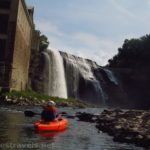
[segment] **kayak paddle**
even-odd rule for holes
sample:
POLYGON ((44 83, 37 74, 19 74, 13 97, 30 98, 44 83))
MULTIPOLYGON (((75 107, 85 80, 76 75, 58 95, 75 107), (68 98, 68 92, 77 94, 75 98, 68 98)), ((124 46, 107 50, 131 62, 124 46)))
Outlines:
POLYGON ((28 117, 32 117, 36 115, 42 115, 40 113, 36 113, 32 111, 24 111, 24 115, 28 117))
MULTIPOLYGON (((24 111, 24 115, 28 117, 32 117, 36 115, 41 115, 41 113, 36 113, 32 111, 24 111)), ((57 118, 60 114, 63 116, 67 116, 67 114, 62 112, 62 113, 57 114, 57 118)))

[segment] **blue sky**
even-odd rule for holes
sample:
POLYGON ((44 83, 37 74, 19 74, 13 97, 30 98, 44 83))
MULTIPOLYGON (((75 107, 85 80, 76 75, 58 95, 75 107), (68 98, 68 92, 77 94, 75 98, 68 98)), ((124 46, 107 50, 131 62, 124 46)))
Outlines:
POLYGON ((107 60, 113 57, 117 53, 117 49, 122 46, 124 39, 137 38, 150 33, 150 0, 26 0, 27 5, 33 5, 35 8, 34 18, 36 26, 36 29, 38 29, 49 38, 50 44, 49 48, 53 48, 73 54, 96 61, 99 65, 103 65, 107 64, 107 60))

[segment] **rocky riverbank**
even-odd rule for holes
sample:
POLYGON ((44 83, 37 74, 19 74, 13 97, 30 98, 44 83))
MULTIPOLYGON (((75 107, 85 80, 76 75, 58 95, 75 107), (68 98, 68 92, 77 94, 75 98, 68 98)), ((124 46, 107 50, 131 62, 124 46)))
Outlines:
POLYGON ((3 105, 10 105, 27 106, 37 106, 41 105, 46 104, 49 99, 55 101, 57 105, 57 106, 66 107, 74 107, 83 108, 88 107, 91 105, 82 101, 74 99, 67 99, 56 97, 52 97, 35 92, 31 91, 20 91, 22 92, 16 91, 11 91, 13 92, 1 94, 0 97, 0 104, 3 105))
POLYGON ((150 111, 138 110, 133 110, 123 111, 118 109, 115 110, 104 110, 101 115, 97 118, 97 123, 96 127, 100 130, 104 132, 106 132, 114 137, 114 141, 125 142, 129 143, 133 143, 139 146, 149 147, 150 145, 150 111))
POLYGON ((124 111, 119 109, 114 109, 116 110, 105 110, 100 114, 96 114, 84 113, 86 112, 82 113, 81 112, 76 114, 76 117, 78 117, 80 121, 85 121, 93 123, 93 122, 96 123, 96 126, 100 131, 105 132, 114 137, 113 140, 119 142, 123 142, 130 143, 134 144, 138 146, 146 147, 150 148, 150 111, 138 110, 128 110, 124 111))

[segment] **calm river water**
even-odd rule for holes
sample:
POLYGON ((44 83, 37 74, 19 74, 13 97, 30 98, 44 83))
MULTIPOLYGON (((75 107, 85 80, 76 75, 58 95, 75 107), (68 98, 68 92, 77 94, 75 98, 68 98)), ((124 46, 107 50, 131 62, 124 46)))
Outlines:
MULTIPOLYGON (((0 126, 0 149, 3 150, 14 150, 18 149, 23 150, 29 149, 40 150, 48 150, 46 149, 53 150, 145 150, 144 148, 133 146, 135 145, 129 144, 125 144, 114 142, 113 143, 112 137, 104 133, 99 133, 97 129, 95 128, 95 124, 83 122, 78 121, 78 119, 67 119, 69 120, 69 124, 68 129, 63 132, 57 133, 52 132, 40 133, 36 133, 34 129, 33 124, 41 117, 37 116, 31 118, 27 117, 24 116, 23 111, 27 109, 28 108, 22 107, 0 107, 0 119, 1 117, 0 126)), ((73 115, 77 112, 81 111, 88 112, 99 113, 104 109, 96 108, 77 109, 69 108, 59 108, 60 112, 64 111, 68 113, 73 115)), ((35 108, 29 109, 39 113, 41 110, 40 108, 36 107, 35 108)))

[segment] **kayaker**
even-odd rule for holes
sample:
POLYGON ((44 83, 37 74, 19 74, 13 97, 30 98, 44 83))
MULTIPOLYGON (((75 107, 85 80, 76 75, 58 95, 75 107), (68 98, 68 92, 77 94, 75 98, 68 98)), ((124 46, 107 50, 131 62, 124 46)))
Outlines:
POLYGON ((56 118, 57 114, 57 110, 55 106, 56 106, 56 103, 53 101, 52 100, 48 101, 48 102, 45 106, 41 106, 43 107, 43 110, 41 114, 41 119, 46 122, 52 121, 56 118))

